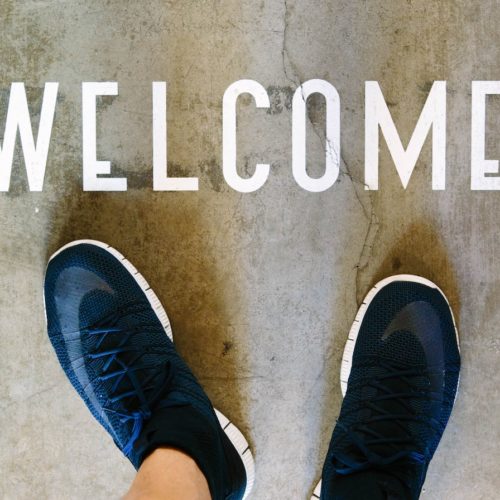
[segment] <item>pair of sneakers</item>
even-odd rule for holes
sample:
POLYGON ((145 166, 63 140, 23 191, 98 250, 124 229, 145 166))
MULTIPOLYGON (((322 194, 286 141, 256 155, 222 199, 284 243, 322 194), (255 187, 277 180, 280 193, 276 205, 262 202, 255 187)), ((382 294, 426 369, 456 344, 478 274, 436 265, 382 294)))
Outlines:
MULTIPOLYGON (((233 423, 214 407, 193 374, 176 351, 168 318, 160 302, 143 277, 128 260, 110 246, 97 241, 81 240, 66 245, 50 258, 46 272, 44 288, 48 334, 65 373, 94 416, 109 433, 118 447, 137 469, 148 454, 161 445, 182 449, 194 459, 205 476, 213 499, 240 499, 248 497, 254 481, 254 463, 248 443, 233 423)), ((383 280, 371 290, 359 310, 348 338, 342 362, 341 385, 344 398, 340 414, 334 429, 320 481, 312 498, 337 499, 418 498, 429 464, 449 418, 457 391, 460 361, 457 333, 452 313, 446 298, 436 285, 420 277, 401 275, 383 280)))

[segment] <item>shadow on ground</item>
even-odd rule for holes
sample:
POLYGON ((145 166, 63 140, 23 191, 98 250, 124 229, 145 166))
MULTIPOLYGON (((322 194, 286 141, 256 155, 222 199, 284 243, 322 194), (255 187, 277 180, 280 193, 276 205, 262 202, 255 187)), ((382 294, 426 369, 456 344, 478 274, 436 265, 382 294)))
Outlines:
MULTIPOLYGON (((373 284, 388 276, 396 274, 415 274, 431 280, 441 288, 450 302, 456 321, 459 317, 460 305, 458 286, 454 270, 444 246, 437 231, 429 224, 425 222, 416 222, 410 226, 389 251, 379 267, 373 278, 373 284)), ((369 290, 360 291, 364 296, 369 290)))

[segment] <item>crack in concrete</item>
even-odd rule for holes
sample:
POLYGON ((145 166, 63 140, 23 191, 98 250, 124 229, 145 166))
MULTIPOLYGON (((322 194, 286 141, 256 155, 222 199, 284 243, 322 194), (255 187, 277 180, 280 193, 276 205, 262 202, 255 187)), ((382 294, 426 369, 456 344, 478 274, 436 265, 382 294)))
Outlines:
MULTIPOLYGON (((376 237, 379 231, 380 223, 375 208, 372 192, 368 190, 368 208, 362 200, 362 197, 357 188, 358 186, 362 186, 362 192, 366 192, 367 184, 353 174, 347 162, 341 153, 339 164, 344 166, 343 170, 340 166, 340 174, 348 177, 351 182, 352 188, 356 198, 361 208, 368 225, 358 261, 356 265, 355 288, 355 295, 358 302, 363 298, 359 298, 360 286, 360 274, 367 267, 371 257, 376 237)), ((307 105, 300 76, 291 61, 287 46, 287 40, 289 20, 290 14, 289 9, 288 0, 284 0, 283 31, 283 39, 281 52, 283 69, 286 79, 301 89, 302 98, 307 105), (287 68, 287 61, 295 75, 295 79, 289 75, 287 68)), ((310 116, 309 111, 306 114, 314 132, 320 141, 325 150, 328 143, 328 150, 334 152, 338 157, 338 153, 330 142, 329 138, 318 130, 310 116)))
POLYGON ((289 76, 286 65, 287 59, 289 64, 291 64, 289 56, 288 57, 287 42, 288 22, 289 14, 288 1, 284 0, 284 8, 283 25, 284 25, 282 33, 282 50, 281 50, 283 70, 286 78, 290 82, 296 86, 300 86, 300 82, 295 81, 292 77, 289 76))

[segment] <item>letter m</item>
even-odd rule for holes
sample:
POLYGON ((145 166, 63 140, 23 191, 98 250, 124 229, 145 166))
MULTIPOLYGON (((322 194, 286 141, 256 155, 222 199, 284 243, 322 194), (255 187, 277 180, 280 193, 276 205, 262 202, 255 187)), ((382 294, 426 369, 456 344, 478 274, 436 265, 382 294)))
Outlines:
POLYGON ((379 85, 377 81, 367 81, 365 88, 365 181, 367 190, 377 190, 379 181, 379 127, 385 139, 404 189, 406 189, 411 176, 429 131, 432 126, 432 190, 445 190, 446 134, 446 81, 440 81, 434 82, 410 140, 406 149, 403 146, 379 85))

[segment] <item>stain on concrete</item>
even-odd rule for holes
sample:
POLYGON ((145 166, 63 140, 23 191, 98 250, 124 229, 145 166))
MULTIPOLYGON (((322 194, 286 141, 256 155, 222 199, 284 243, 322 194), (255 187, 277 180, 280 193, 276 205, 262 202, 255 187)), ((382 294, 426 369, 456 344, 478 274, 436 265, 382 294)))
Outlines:
POLYGON ((2 64, 0 68, 0 78, 2 82, 15 81, 22 81, 27 77, 34 82, 48 67, 54 60, 54 45, 57 40, 57 36, 61 34, 64 28, 60 24, 56 32, 40 23, 34 15, 21 19, 15 14, 21 10, 11 1, 2 1, 0 5, 2 16, 2 64))
POLYGON ((198 165, 198 170, 202 179, 203 186, 205 186, 205 178, 208 178, 211 187, 214 192, 219 193, 226 189, 227 185, 223 175, 221 162, 215 158, 209 160, 198 165))
POLYGON ((223 357, 228 355, 233 348, 234 346, 233 342, 229 341, 224 341, 223 344, 223 348, 221 354, 223 357))
POLYGON ((267 87, 267 91, 270 101, 270 106, 266 113, 273 115, 282 113, 284 110, 289 111, 292 109, 292 105, 293 97, 295 89, 290 86, 280 86, 272 85, 267 87))

